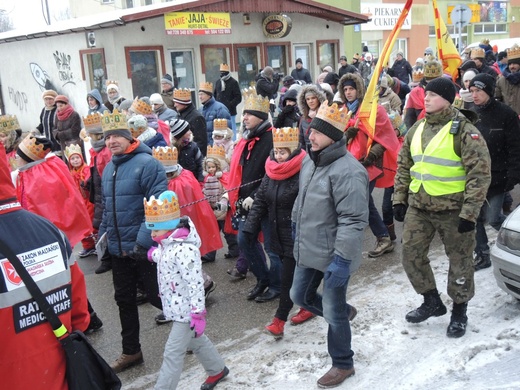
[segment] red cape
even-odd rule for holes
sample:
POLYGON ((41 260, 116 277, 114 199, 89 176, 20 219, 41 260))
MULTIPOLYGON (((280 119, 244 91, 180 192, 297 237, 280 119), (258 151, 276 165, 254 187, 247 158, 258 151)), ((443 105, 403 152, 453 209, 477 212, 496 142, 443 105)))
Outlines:
POLYGON ((181 207, 181 215, 189 216, 193 222, 201 239, 201 246, 200 251, 202 256, 210 252, 223 248, 219 227, 216 219, 209 203, 205 200, 186 207, 182 207, 187 204, 204 198, 200 185, 190 170, 182 169, 180 175, 168 182, 168 190, 172 190, 177 194, 179 203, 181 207))
POLYGON ((35 165, 27 170, 20 171, 17 177, 17 196, 23 208, 49 220, 65 233, 72 247, 92 232, 92 222, 86 210, 82 196, 65 163, 59 157, 53 156, 35 165))
POLYGON ((406 109, 410 108, 416 110, 421 110, 417 120, 419 120, 425 117, 424 101, 425 93, 424 89, 420 84, 412 89, 408 96, 408 100, 406 105, 406 109))
POLYGON ((170 135, 171 137, 170 129, 169 125, 164 122, 165 121, 159 120, 158 121, 158 127, 157 131, 161 134, 162 134, 164 138, 167 145, 170 146, 171 144, 171 140, 170 135))
MULTIPOLYGON (((371 181, 383 173, 383 176, 376 180, 375 186, 381 188, 386 188, 394 185, 394 180, 397 168, 397 157, 400 147, 400 145, 392 124, 385 110, 382 106, 378 106, 375 127, 374 141, 382 145, 386 150, 383 155, 383 170, 373 165, 366 168, 371 181)), ((356 159, 360 160, 366 157, 367 151, 367 144, 369 137, 368 131, 360 121, 358 126, 361 130, 346 148, 353 154, 356 159)), ((357 118, 357 113, 356 116, 350 120, 348 127, 354 126, 357 118)))
POLYGON ((97 152, 92 148, 89 149, 90 155, 90 167, 93 167, 94 162, 94 158, 96 158, 96 166, 98 170, 99 175, 102 176, 103 171, 107 164, 111 161, 112 157, 112 155, 109 149, 105 147, 98 152, 97 152))

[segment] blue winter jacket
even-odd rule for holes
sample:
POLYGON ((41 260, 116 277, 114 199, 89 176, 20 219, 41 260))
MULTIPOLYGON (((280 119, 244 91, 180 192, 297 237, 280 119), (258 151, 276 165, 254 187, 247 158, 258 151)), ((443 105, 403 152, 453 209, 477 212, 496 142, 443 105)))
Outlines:
POLYGON ((213 145, 212 133, 213 131, 213 119, 227 119, 229 129, 232 128, 231 123, 231 116, 227 107, 223 103, 217 102, 213 96, 203 105, 201 112, 204 117, 206 121, 206 126, 208 145, 213 145))
POLYGON ((122 257, 132 251, 136 243, 147 249, 151 247, 153 242, 150 234, 150 230, 146 229, 145 224, 143 198, 149 199, 153 195, 157 198, 161 193, 167 190, 167 183, 165 171, 160 162, 152 157, 151 149, 142 143, 130 153, 113 156, 111 162, 107 164, 102 176, 102 186, 104 207, 103 218, 99 231, 99 238, 107 231, 108 250, 111 255, 122 257))

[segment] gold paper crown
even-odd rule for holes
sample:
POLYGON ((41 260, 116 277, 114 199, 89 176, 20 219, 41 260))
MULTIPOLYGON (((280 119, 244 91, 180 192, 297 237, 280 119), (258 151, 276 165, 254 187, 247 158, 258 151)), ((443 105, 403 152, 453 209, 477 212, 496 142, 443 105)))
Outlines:
POLYGON ((270 105, 268 98, 257 94, 255 89, 250 87, 249 89, 244 90, 245 101, 243 110, 247 110, 258 111, 265 113, 269 113, 270 105))
POLYGON ((19 146, 20 150, 29 158, 33 161, 41 160, 45 158, 47 154, 51 151, 50 147, 45 148, 45 144, 36 142, 38 138, 30 134, 29 133, 22 141, 19 146))
POLYGON ((180 218, 180 209, 179 204, 177 198, 173 197, 171 202, 166 199, 160 200, 157 199, 152 195, 149 202, 144 199, 144 205, 145 219, 147 223, 152 223, 152 224, 169 221, 180 218))
POLYGON ((489 45, 490 41, 489 39, 485 38, 481 41, 482 44, 489 45))
POLYGON ((230 72, 230 66, 228 64, 222 63, 224 64, 220 64, 220 71, 223 72, 230 72))
POLYGON ((471 52, 470 58, 472 59, 485 58, 485 50, 482 48, 474 48, 476 49, 472 49, 471 52))
POLYGON ((105 85, 107 86, 113 84, 117 86, 119 86, 117 81, 113 80, 106 80, 105 85))
POLYGON ((76 144, 70 144, 72 145, 68 145, 65 150, 65 156, 68 161, 72 155, 75 154, 80 154, 78 155, 82 156, 82 150, 80 145, 76 144))
POLYGON ((119 112, 117 108, 115 108, 112 113, 105 111, 102 117, 102 121, 101 126, 104 133, 111 130, 128 130, 128 126, 126 116, 125 114, 119 112))
POLYGON ((220 146, 215 145, 215 146, 208 145, 207 150, 207 157, 217 158, 217 159, 221 160, 225 160, 225 150, 224 146, 220 145, 220 146))
POLYGON ((219 131, 227 130, 228 128, 228 123, 227 119, 214 119, 213 122, 213 129, 216 130, 221 130, 219 131))
POLYGON ((131 109, 134 113, 142 115, 147 115, 152 114, 153 110, 151 106, 144 101, 139 99, 136 97, 133 102, 131 106, 131 109))
POLYGON ((520 46, 519 48, 518 44, 514 44, 512 47, 506 50, 507 54, 507 60, 509 61, 515 59, 519 59, 520 57, 520 46))
POLYGON ((159 161, 163 166, 176 166, 178 163, 178 152, 176 147, 164 146, 166 147, 153 147, 152 152, 153 157, 159 161))
POLYGON ((248 97, 248 96, 255 95, 255 96, 257 95, 255 87, 250 86, 249 88, 244 88, 242 92, 243 97, 244 99, 248 97))
POLYGON ((86 130, 90 129, 101 128, 102 116, 99 112, 95 112, 95 113, 90 114, 85 117, 83 117, 83 122, 86 130))
POLYGON ((441 77, 443 73, 443 69, 441 64, 439 61, 435 60, 429 60, 424 66, 424 77, 429 80, 436 78, 441 77))
POLYGON ((199 86, 199 91, 202 91, 207 92, 211 94, 213 94, 213 84, 210 82, 201 82, 199 86))
POLYGON ((21 129, 17 118, 16 115, 2 115, 4 116, 0 116, 0 133, 5 133, 5 134, 9 133, 14 130, 18 130, 21 129))
POLYGON ((334 103, 329 107, 328 102, 326 99, 320 106, 316 117, 321 119, 332 125, 343 133, 346 129, 346 126, 351 116, 351 112, 349 112, 347 107, 338 108, 337 103, 334 103))
POLYGON ((174 89, 173 96, 173 98, 182 101, 187 102, 191 101, 191 91, 188 89, 174 89))
POLYGON ((414 70, 412 73, 412 81, 415 82, 420 82, 424 76, 424 72, 421 70, 414 70))
POLYGON ((299 128, 285 127, 283 128, 276 129, 272 131, 273 139, 273 148, 288 148, 292 151, 296 149, 299 145, 299 128))

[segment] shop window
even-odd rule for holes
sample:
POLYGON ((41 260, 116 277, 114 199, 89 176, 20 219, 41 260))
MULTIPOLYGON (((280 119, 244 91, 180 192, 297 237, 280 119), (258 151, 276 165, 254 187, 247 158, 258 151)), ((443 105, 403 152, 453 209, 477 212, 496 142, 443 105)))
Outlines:
POLYGON ((290 54, 290 42, 278 42, 276 43, 266 43, 264 46, 264 55, 266 59, 266 66, 271 66, 276 73, 281 73, 286 76, 289 72, 288 64, 290 63, 289 52, 290 54))
POLYGON ((107 100, 106 85, 107 76, 104 49, 91 49, 89 50, 80 50, 80 57, 82 73, 82 79, 85 80, 89 90, 95 89, 99 90, 104 100, 107 100))
POLYGON ((318 61, 319 71, 321 72, 325 66, 329 65, 335 70, 339 61, 338 50, 339 44, 339 40, 333 40, 331 41, 317 41, 316 44, 318 52, 318 61))
POLYGON ((205 74, 206 82, 210 82, 215 83, 220 77, 220 64, 224 63, 231 64, 230 56, 231 50, 231 45, 201 45, 201 51, 202 73, 205 74))
POLYGON ((255 85, 255 79, 259 72, 260 68, 260 45, 255 44, 251 45, 243 45, 234 45, 235 51, 235 66, 238 71, 238 80, 240 88, 244 89, 249 87, 255 85))
POLYGON ((313 72, 311 64, 311 45, 309 44, 297 44, 295 45, 294 46, 294 56, 293 67, 295 67, 295 63, 296 59, 300 58, 302 61, 303 67, 309 70, 310 73, 313 74, 313 72))
POLYGON ((199 99, 196 98, 196 92, 195 73, 193 59, 193 52, 189 49, 184 51, 172 51, 170 55, 172 70, 172 77, 174 81, 174 87, 177 88, 190 89, 192 92, 192 101, 195 102, 199 99))
POLYGON ((162 75, 162 70, 165 69, 163 50, 162 46, 153 46, 151 47, 125 47, 125 53, 127 69, 127 76, 131 79, 133 96, 149 96, 154 93, 161 92, 160 80, 162 75))

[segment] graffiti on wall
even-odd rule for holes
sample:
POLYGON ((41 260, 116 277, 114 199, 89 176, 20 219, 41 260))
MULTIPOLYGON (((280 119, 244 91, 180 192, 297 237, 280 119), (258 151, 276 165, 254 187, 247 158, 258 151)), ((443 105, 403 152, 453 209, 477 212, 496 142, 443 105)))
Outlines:
POLYGON ((46 90, 51 89, 56 91, 59 92, 57 88, 56 88, 50 80, 50 78, 46 71, 41 68, 41 66, 36 63, 30 63, 30 69, 33 76, 33 77, 38 84, 41 90, 46 90))
POLYGON ((27 111, 27 107, 28 101, 26 93, 21 91, 16 90, 12 87, 8 87, 9 95, 10 100, 17 106, 20 111, 27 111))
POLYGON ((71 56, 63 52, 56 51, 53 54, 58 72, 60 81, 63 82, 62 86, 70 83, 75 85, 75 82, 73 80, 73 73, 71 69, 71 56))

